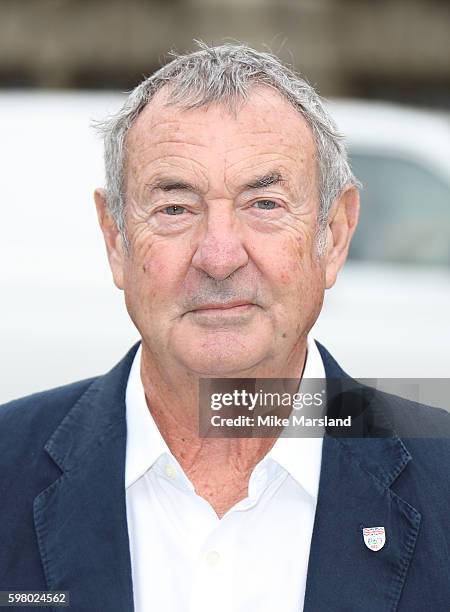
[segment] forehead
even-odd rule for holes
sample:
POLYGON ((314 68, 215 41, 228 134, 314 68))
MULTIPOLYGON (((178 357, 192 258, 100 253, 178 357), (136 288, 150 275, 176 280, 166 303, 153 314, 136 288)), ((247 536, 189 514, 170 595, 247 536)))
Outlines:
POLYGON ((128 134, 127 141, 128 167, 135 176, 152 166, 166 162, 173 166, 187 166, 195 172, 196 162, 200 173, 213 164, 222 163, 225 174, 233 174, 233 168, 240 172, 255 165, 279 163, 289 168, 291 173, 315 163, 316 147, 311 128, 304 117, 277 91, 263 85, 252 89, 247 99, 237 106, 237 111, 233 113, 223 104, 214 104, 193 109, 186 109, 179 106, 167 104, 167 90, 161 90, 143 110, 134 123, 128 134))

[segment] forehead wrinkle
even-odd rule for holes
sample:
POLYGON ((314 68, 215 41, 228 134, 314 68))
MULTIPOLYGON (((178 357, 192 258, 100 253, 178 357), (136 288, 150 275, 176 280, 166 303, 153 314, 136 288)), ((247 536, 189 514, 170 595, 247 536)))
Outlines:
POLYGON ((185 141, 181 139, 174 139, 166 140, 168 139, 164 140, 161 140, 156 142, 152 142, 148 143, 150 147, 162 146, 170 144, 174 144, 177 145, 181 144, 184 146, 190 146, 195 147, 206 148, 209 146, 200 142, 196 143, 185 141))
MULTIPOLYGON (((278 155, 290 158, 294 160, 298 160, 298 155, 301 154, 306 158, 315 159, 316 154, 314 141, 304 141, 300 139, 295 142, 291 142, 286 138, 280 139, 268 139, 266 151, 261 151, 260 155, 278 155)), ((253 142, 243 141, 245 142, 230 143, 226 152, 227 157, 249 149, 248 155, 252 155, 252 150, 259 149, 266 144, 256 137, 253 142)), ((254 132, 249 132, 250 136, 255 136, 254 132)))
MULTIPOLYGON (((219 183, 222 194, 225 187, 228 192, 227 176, 234 166, 243 164, 254 169, 265 165, 263 174, 280 165, 280 158, 287 160, 295 167, 289 171, 289 176, 296 175, 296 179, 291 185, 301 189, 303 184, 314 176, 311 171, 300 171, 308 166, 310 155, 308 144, 312 142, 315 151, 315 142, 307 121, 295 111, 295 125, 290 121, 292 129, 277 131, 276 126, 270 129, 273 115, 267 113, 259 114, 260 108, 255 108, 257 119, 247 113, 247 120, 228 122, 230 128, 223 132, 220 140, 207 141, 202 127, 207 127, 207 134, 211 134, 211 122, 207 120, 207 114, 203 115, 201 121, 195 121, 192 113, 198 113, 199 109, 178 112, 174 118, 163 117, 162 121, 159 113, 149 108, 146 117, 141 116, 145 122, 135 134, 136 154, 144 156, 148 149, 155 148, 159 149, 157 157, 153 157, 150 163, 157 163, 168 157, 164 151, 164 144, 168 149, 183 146, 188 151, 187 156, 170 155, 170 159, 183 160, 180 164, 176 161, 170 165, 182 169, 183 174, 179 179, 184 179, 185 169, 199 175, 207 182, 209 177, 213 182, 218 181, 213 191, 219 193, 219 183), (145 137, 149 124, 154 126, 155 133, 148 135, 158 138, 153 143, 145 137), (210 160, 213 156, 216 163, 215 178, 209 174, 210 160), (203 159, 200 163, 190 154, 196 147, 203 159), (261 142, 272 150, 265 153, 257 153, 261 147, 261 142), (228 162, 229 158, 234 155, 241 156, 237 161, 228 162), (264 160, 255 164, 252 159, 263 156, 264 160), (252 121, 253 127, 249 128, 248 117, 252 121), (268 159, 274 161, 271 168, 268 163, 268 159), (246 139, 254 142, 242 142, 246 139)), ((140 158, 136 163, 134 175, 139 179, 139 174, 149 162, 140 158)), ((186 181, 192 183, 192 178, 186 181)), ((210 191, 210 184, 206 190, 210 191)), ((288 176, 284 170, 283 175, 288 176)), ((214 117, 216 124, 218 119, 214 117)))
POLYGON ((300 169, 297 158, 292 157, 280 154, 268 153, 260 153, 256 154, 251 154, 246 157, 227 164, 227 171, 230 175, 230 178, 236 174, 240 174, 247 171, 249 175, 261 175, 276 169, 283 170, 282 174, 292 173, 295 168, 300 169), (294 169, 289 169, 289 165, 294 165, 294 169), (265 170, 256 170, 259 168, 265 168, 265 170), (285 163, 287 159, 290 163, 285 163))
POLYGON ((201 140, 201 130, 199 134, 198 126, 202 127, 203 123, 191 122, 184 122, 193 129, 188 131, 182 129, 178 120, 167 122, 175 127, 168 129, 166 123, 158 123, 154 125, 144 126, 139 129, 137 124, 132 126, 126 138, 125 143, 128 157, 132 153, 139 154, 146 151, 148 148, 161 147, 165 145, 179 145, 206 148, 209 146, 201 140))
POLYGON ((183 109, 182 107, 168 106, 159 103, 158 96, 159 91, 152 100, 148 102, 136 119, 130 129, 130 134, 137 130, 142 123, 148 123, 148 127, 153 130, 167 126, 175 126, 175 130, 181 124, 200 126, 204 123, 199 119, 186 116, 190 109, 183 109))
POLYGON ((162 149, 160 155, 167 155, 162 151, 167 145, 171 145, 187 147, 191 147, 203 149, 208 149, 208 145, 201 143, 192 143, 186 142, 180 139, 181 140, 160 140, 155 142, 150 140, 146 140, 141 143, 135 143, 134 146, 128 147, 128 157, 133 157, 131 156, 138 157, 144 154, 149 150, 158 149, 162 149))
POLYGON ((250 147, 257 147, 261 146, 261 139, 269 145, 277 147, 278 150, 282 150, 285 155, 289 155, 289 150, 297 154, 301 152, 305 157, 315 161, 317 157, 317 145, 311 128, 304 117, 299 114, 295 118, 296 128, 286 133, 275 130, 277 129, 259 131, 256 129, 244 129, 239 132, 239 136, 248 141, 235 146, 229 149, 230 152, 237 151, 241 148, 250 147), (254 142, 247 142, 254 137, 254 142))
POLYGON ((201 163, 191 157, 187 158, 183 156, 172 155, 155 159, 150 162, 146 168, 133 168, 132 174, 137 180, 137 184, 141 183, 146 187, 158 180, 168 179, 169 180, 177 180, 180 182, 185 182, 197 187, 200 193, 206 193, 209 188, 209 181, 207 172, 201 163))

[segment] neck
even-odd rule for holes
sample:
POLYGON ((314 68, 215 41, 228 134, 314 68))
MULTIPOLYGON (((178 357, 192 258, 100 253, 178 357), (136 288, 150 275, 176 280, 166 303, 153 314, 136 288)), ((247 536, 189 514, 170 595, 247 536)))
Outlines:
MULTIPOLYGON (((245 463, 243 457, 247 449, 249 458, 258 459, 261 452, 267 453, 269 448, 274 444, 276 438, 265 439, 257 438, 199 438, 199 381, 201 376, 174 363, 162 363, 156 360, 148 346, 142 342, 141 376, 147 404, 160 432, 171 451, 184 468, 195 462, 200 452, 214 461, 220 448, 220 456, 224 453, 238 457, 241 464, 245 463)), ((300 379, 303 371, 306 358, 306 338, 302 344, 298 344, 288 357, 278 362, 273 361, 233 373, 233 378, 283 378, 300 379)))
MULTIPOLYGON (((207 500, 220 517, 237 502, 247 496, 249 478, 256 464, 260 462, 276 442, 276 438, 200 438, 199 433, 199 375, 172 364, 162 364, 153 358, 151 351, 142 343, 141 376, 148 407, 157 426, 167 445, 200 496, 207 500)), ((233 378, 301 378, 306 358, 306 338, 304 343, 291 359, 279 364, 263 365, 241 372, 233 372, 233 378)))

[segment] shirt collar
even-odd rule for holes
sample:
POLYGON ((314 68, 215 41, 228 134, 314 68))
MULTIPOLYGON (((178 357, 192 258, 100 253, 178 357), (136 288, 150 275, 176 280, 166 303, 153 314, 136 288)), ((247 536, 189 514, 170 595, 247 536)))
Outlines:
MULTIPOLYGON (((148 408, 140 375, 141 353, 141 346, 139 346, 133 361, 128 380, 126 391, 126 414, 127 432, 125 478, 125 488, 129 487, 148 471, 161 455, 165 453, 172 455, 159 430, 148 408)), ((284 468, 313 498, 317 498, 321 463, 322 445, 322 438, 286 438, 280 437, 264 459, 271 458, 284 468)), ((302 379, 317 378, 325 379, 325 372, 322 360, 315 342, 308 339, 306 361, 302 379)), ((300 382, 299 393, 302 388, 300 382)))
MULTIPOLYGON (((321 464, 323 437, 299 438, 279 437, 264 459, 271 458, 284 468, 305 490, 312 498, 317 499, 319 485, 321 464)), ((320 353, 314 340, 308 338, 306 362, 298 391, 301 394, 305 379, 320 379, 325 380, 326 374, 320 353)))
POLYGON ((125 478, 125 488, 129 487, 148 471, 163 453, 171 454, 169 449, 160 432, 148 408, 140 373, 141 357, 141 344, 134 358, 128 379, 126 391, 126 414, 127 432, 125 478))

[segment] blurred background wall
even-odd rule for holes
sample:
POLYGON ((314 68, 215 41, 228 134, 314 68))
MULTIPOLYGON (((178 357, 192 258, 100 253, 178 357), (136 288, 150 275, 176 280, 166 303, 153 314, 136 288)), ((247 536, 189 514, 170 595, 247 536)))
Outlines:
POLYGON ((128 90, 159 66, 171 47, 181 51, 192 48, 192 38, 200 38, 210 43, 219 43, 226 39, 236 39, 247 42, 259 49, 268 48, 303 71, 323 95, 385 99, 445 108, 450 106, 449 36, 450 4, 447 0, 0 0, 0 87, 81 88, 102 88, 128 90))

